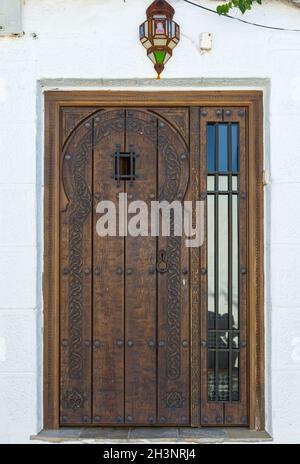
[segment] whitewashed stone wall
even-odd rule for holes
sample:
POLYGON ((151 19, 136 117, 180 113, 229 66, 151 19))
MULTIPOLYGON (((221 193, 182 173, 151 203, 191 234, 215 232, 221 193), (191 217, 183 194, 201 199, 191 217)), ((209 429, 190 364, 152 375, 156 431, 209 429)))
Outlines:
MULTIPOLYGON (((138 39, 138 25, 144 20, 145 10, 151 1, 138 0, 25 0, 24 5, 24 38, 0 40, 0 315, 0 442, 28 442, 30 436, 42 429, 42 297, 41 288, 43 237, 42 219, 43 123, 42 91, 46 88, 143 88, 187 87, 198 89, 251 88, 262 89, 265 93, 265 160, 272 179, 266 190, 266 376, 267 428, 277 442, 300 442, 300 240, 299 236, 300 210, 300 33, 279 32, 255 28, 196 9, 180 0, 170 2, 176 7, 176 19, 182 26, 182 40, 167 67, 162 82, 143 80, 154 77, 154 71, 138 39), (198 45, 201 31, 214 33, 213 51, 201 55, 198 45)), ((300 27, 300 10, 290 3, 268 0, 264 8, 256 7, 245 19, 276 26, 300 27)), ((215 7, 216 2, 195 0, 206 6, 215 7)))

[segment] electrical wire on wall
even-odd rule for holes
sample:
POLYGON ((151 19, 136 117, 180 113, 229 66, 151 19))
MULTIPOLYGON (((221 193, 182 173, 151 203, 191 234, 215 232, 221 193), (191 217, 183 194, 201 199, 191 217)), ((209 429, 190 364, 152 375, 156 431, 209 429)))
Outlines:
POLYGON ((216 10, 204 6, 194 2, 195 1, 189 0, 182 0, 185 2, 191 5, 199 8, 214 14, 233 20, 249 25, 256 27, 267 29, 275 30, 277 31, 296 32, 300 32, 300 29, 292 29, 280 27, 275 27, 261 24, 252 22, 226 14, 224 14, 220 15, 216 10))

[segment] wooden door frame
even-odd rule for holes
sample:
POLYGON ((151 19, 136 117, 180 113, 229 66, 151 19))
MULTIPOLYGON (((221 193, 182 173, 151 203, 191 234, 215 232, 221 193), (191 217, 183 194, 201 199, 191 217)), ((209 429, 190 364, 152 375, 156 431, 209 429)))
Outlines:
MULTIPOLYGON (((220 106, 225 107, 248 107, 248 138, 249 180, 248 219, 249 223, 248 248, 249 269, 248 280, 249 322, 249 413, 251 430, 265 430, 264 377, 265 373, 264 356, 264 203, 263 180, 263 93, 258 91, 48 91, 45 94, 45 182, 44 205, 44 264, 43 287, 44 309, 44 429, 59 429, 59 372, 59 245, 60 241, 59 232, 60 141, 59 136, 61 108, 69 107, 190 107, 192 111, 198 111, 198 107, 220 106)), ((192 353, 194 361, 191 370, 192 425, 197 426, 200 422, 199 394, 200 362, 200 340, 199 323, 200 288, 199 263, 200 253, 198 249, 191 249, 191 331, 193 338, 192 353), (198 342, 195 334, 199 334, 198 342)), ((194 155, 191 159, 191 181, 193 198, 200 199, 199 172, 199 145, 197 140, 191 140, 191 151, 194 155)))

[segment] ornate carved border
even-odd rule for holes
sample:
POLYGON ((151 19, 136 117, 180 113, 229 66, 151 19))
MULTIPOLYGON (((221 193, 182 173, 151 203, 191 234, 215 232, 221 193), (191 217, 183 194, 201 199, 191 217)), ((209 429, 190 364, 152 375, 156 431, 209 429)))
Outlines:
MULTIPOLYGON (((250 346, 249 368, 250 384, 250 429, 264 430, 264 226, 263 163, 263 122, 262 91, 157 91, 153 92, 99 91, 45 91, 45 157, 44 238, 44 331, 44 428, 49 429, 59 429, 59 250, 59 233, 60 125, 61 108, 73 106, 97 108, 102 107, 191 107, 191 114, 195 114, 200 106, 245 106, 249 108, 249 191, 249 268, 253 270, 249 277, 249 298, 250 346)), ((192 382, 191 391, 193 404, 192 411, 192 426, 199 426, 200 412, 198 398, 200 364, 198 340, 194 338, 199 331, 199 293, 197 289, 199 278, 199 270, 197 253, 192 253, 191 260, 192 281, 191 286, 191 321, 194 340, 192 348, 193 360, 191 376, 192 382)), ((191 161, 191 178, 194 200, 199 194, 197 183, 197 163, 191 161)), ((196 142, 192 153, 197 156, 198 149, 196 142)))

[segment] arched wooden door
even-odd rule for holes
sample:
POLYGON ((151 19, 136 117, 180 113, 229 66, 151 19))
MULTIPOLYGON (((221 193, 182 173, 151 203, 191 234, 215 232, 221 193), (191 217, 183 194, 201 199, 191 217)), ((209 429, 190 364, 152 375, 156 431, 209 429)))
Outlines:
POLYGON ((119 193, 126 193, 128 202, 143 201, 149 206, 154 201, 182 202, 189 197, 189 111, 184 108, 174 109, 108 109, 93 112, 87 119, 82 113, 73 111, 74 125, 77 119, 83 119, 77 126, 64 128, 65 141, 61 159, 60 282, 60 334, 61 338, 60 359, 60 421, 63 426, 110 425, 169 425, 186 426, 190 424, 190 301, 189 250, 184 244, 184 238, 175 236, 171 221, 171 237, 133 236, 100 237, 96 231, 98 217, 97 206, 100 200, 118 203, 119 193))

